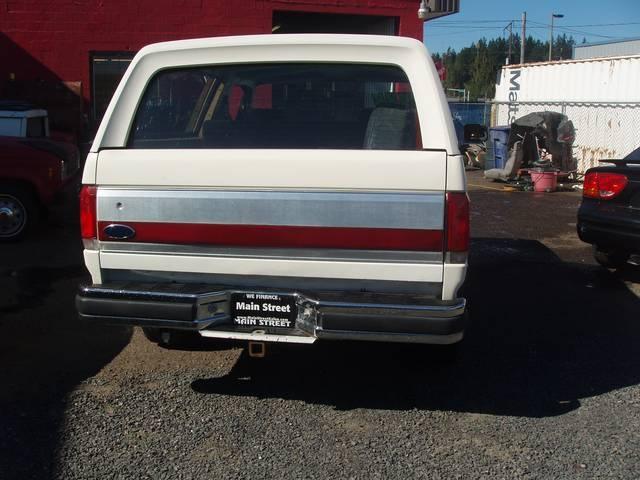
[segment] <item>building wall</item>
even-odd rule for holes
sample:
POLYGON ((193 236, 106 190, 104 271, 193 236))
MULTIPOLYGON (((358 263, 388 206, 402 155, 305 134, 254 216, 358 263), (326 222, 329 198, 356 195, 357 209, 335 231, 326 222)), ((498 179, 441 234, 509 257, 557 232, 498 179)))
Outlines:
POLYGON ((399 35, 422 39, 422 23, 417 17, 418 0, 6 0, 0 11, 0 92, 8 81, 46 81, 71 82, 81 90, 81 98, 86 104, 90 98, 90 51, 137 51, 146 44, 177 39, 244 34, 271 33, 273 10, 285 10, 353 14, 394 16, 399 18, 399 35))
POLYGON ((601 42, 575 45, 573 49, 573 59, 591 59, 605 57, 636 55, 640 55, 640 37, 634 39, 630 39, 607 42, 601 42))

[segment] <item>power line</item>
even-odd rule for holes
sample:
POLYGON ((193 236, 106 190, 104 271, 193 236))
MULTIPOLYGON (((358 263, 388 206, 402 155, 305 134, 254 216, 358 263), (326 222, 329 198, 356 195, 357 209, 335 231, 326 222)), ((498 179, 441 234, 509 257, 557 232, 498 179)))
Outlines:
POLYGON ((578 35, 598 37, 602 38, 611 39, 618 39, 623 37, 617 36, 603 35, 577 30, 561 27, 555 27, 553 28, 567 33, 573 33, 578 35))
POLYGON ((534 36, 544 43, 548 43, 548 39, 542 38, 543 37, 536 32, 531 31, 531 30, 529 27, 528 29, 533 37, 534 36))
MULTIPOLYGON (((477 30, 472 31, 466 30, 467 29, 454 32, 439 33, 431 34, 427 32, 425 32, 425 38, 428 38, 440 36, 447 36, 458 35, 471 34, 475 34, 482 31, 486 31, 490 30, 495 31, 497 27, 488 27, 488 28, 477 30)), ((502 27, 499 28, 502 29, 502 27)))
MULTIPOLYGON (((433 22, 427 25, 430 27, 459 26, 492 23, 519 22, 522 20, 516 19, 509 19, 505 20, 485 20, 451 21, 438 21, 437 23, 433 22)), ((613 23, 591 24, 585 24, 565 25, 565 27, 571 28, 594 27, 619 26, 632 25, 640 25, 640 22, 624 22, 620 23, 613 23)), ((529 20, 530 23, 536 23, 542 26, 549 27, 550 25, 545 23, 537 22, 529 20)))
MULTIPOLYGON (((619 22, 617 23, 589 24, 571 25, 555 25, 554 28, 563 33, 608 39, 619 39, 624 37, 613 35, 608 35, 575 29, 585 27, 596 28, 631 25, 640 25, 640 22, 619 22)), ((437 24, 432 24, 428 27, 434 27, 442 29, 458 28, 463 30, 450 31, 449 34, 459 34, 468 30, 483 31, 487 31, 492 28, 497 30, 500 26, 488 27, 486 23, 497 23, 501 20, 482 20, 460 21, 450 20, 440 22, 437 24)), ((530 20, 530 29, 547 29, 551 25, 544 23, 530 20)), ((510 20, 507 22, 519 22, 519 20, 510 20)))
MULTIPOLYGON (((489 28, 485 25, 428 25, 428 28, 489 28)), ((532 28, 541 29, 545 29, 549 28, 549 25, 542 24, 538 24, 538 26, 530 27, 532 28)), ((576 26, 563 25, 563 26, 557 28, 573 28, 576 26)), ((498 28, 501 27, 497 25, 493 28, 498 28)), ((557 25, 554 24, 555 29, 557 25)))
MULTIPOLYGON (((479 20, 463 21, 447 20, 429 24, 427 28, 426 37, 428 38, 440 36, 461 35, 474 34, 481 32, 504 30, 504 22, 515 23, 521 22, 521 20, 479 20), (448 32, 428 34, 428 30, 434 27, 448 30, 448 32), (502 25, 487 26, 486 23, 498 23, 502 21, 502 25)), ((619 36, 605 35, 582 30, 577 30, 573 27, 600 27, 611 26, 640 25, 640 22, 623 22, 619 23, 599 24, 569 25, 554 25, 554 29, 564 33, 609 39, 615 39, 624 38, 619 36)), ((541 36, 535 33, 533 29, 548 29, 551 24, 529 20, 528 25, 530 32, 536 37, 542 40, 541 36)))
MULTIPOLYGON (((452 26, 447 28, 453 29, 455 30, 449 30, 445 33, 435 35, 451 35, 466 32, 470 33, 475 32, 493 30, 503 30, 504 26, 467 26, 469 27, 461 26, 452 26)), ((612 39, 624 38, 619 36, 604 35, 580 30, 577 30, 563 26, 554 25, 554 29, 566 33, 570 33, 578 35, 589 36, 612 39)), ((539 30, 545 30, 549 28, 548 26, 529 26, 528 30, 539 30)), ((434 25, 427 27, 430 28, 436 26, 434 25)))
POLYGON ((623 23, 619 23, 599 24, 594 24, 572 25, 566 25, 566 27, 596 27, 615 26, 636 25, 640 25, 640 22, 627 22, 623 23))
MULTIPOLYGON (((592 36, 611 39, 622 38, 616 36, 604 35, 568 28, 565 26, 554 25, 554 29, 560 30, 568 33, 572 33, 581 35, 592 36)), ((532 21, 530 22, 540 26, 540 28, 549 28, 551 24, 547 24, 539 22, 532 21)))
POLYGON ((503 28, 503 27, 502 23, 501 25, 497 25, 492 27, 488 27, 485 25, 471 25, 467 26, 463 25, 428 25, 427 28, 432 28, 436 27, 443 28, 463 28, 467 29, 480 28, 503 28))
POLYGON ((455 23, 501 23, 515 21, 511 19, 507 19, 499 20, 491 19, 489 20, 436 20, 428 23, 431 24, 436 24, 455 23))

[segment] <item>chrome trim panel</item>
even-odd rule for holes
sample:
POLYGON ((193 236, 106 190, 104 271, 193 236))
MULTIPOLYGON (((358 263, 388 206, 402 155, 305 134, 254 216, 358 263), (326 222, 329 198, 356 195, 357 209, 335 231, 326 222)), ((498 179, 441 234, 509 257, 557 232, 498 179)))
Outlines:
POLYGON ((115 222, 145 222, 233 224, 252 225, 273 225, 416 229, 442 230, 444 218, 444 192, 406 193, 314 192, 211 190, 142 190, 100 187, 98 191, 97 208, 98 219, 115 222))
POLYGON ((285 277, 363 280, 408 282, 443 283, 444 264, 381 262, 361 262, 312 260, 210 257, 194 256, 178 256, 171 254, 153 254, 135 255, 114 252, 108 253, 100 252, 100 265, 102 269, 153 271, 209 274, 213 278, 219 275, 285 277))
POLYGON ((339 302, 319 300, 318 307, 323 315, 333 315, 350 316, 368 314, 372 316, 379 316, 390 317, 399 315, 405 318, 421 318, 425 317, 441 319, 453 318, 459 316, 464 312, 466 305, 466 301, 462 298, 458 303, 450 305, 424 304, 377 303, 366 303, 350 301, 339 302))
POLYGON ((311 344, 315 342, 319 339, 330 340, 344 340, 401 343, 412 343, 423 344, 446 345, 456 343, 462 340, 464 333, 460 332, 454 334, 444 335, 412 334, 387 333, 346 331, 334 330, 324 330, 319 328, 316 332, 316 337, 284 335, 268 334, 257 332, 244 333, 242 332, 228 332, 213 330, 199 330, 201 337, 237 340, 257 341, 283 343, 311 344))
POLYGON ((468 260, 468 252, 445 252, 444 257, 444 263, 449 264, 466 264, 468 260))
POLYGON ((358 279, 325 278, 309 277, 288 277, 245 275, 228 275, 203 273, 113 269, 102 269, 102 281, 106 283, 119 282, 163 283, 174 282, 188 284, 208 284, 233 285, 244 288, 254 288, 261 285, 268 285, 273 288, 288 290, 317 291, 326 290, 350 292, 406 293, 423 295, 435 298, 442 294, 442 282, 420 282, 358 279))
POLYGON ((441 264, 443 259, 443 254, 438 252, 395 251, 375 250, 309 249, 255 248, 204 246, 138 243, 132 242, 100 242, 100 248, 102 252, 124 252, 142 254, 165 254, 199 256, 283 259, 310 260, 336 260, 341 261, 392 262, 424 263, 441 264))
MULTIPOLYGON (((101 316, 99 321, 105 324, 115 326, 135 326, 153 328, 157 328, 173 330, 202 331, 202 329, 218 324, 220 321, 228 319, 228 315, 219 315, 214 318, 196 320, 191 323, 181 321, 162 319, 147 318, 129 317, 101 316)), ((94 318, 87 318, 85 314, 80 314, 80 319, 97 320, 94 318)))
POLYGON ((270 334, 266 334, 260 331, 254 332, 229 332, 214 330, 200 330, 199 334, 204 337, 211 338, 216 338, 237 340, 260 341, 266 342, 287 343, 310 344, 314 343, 317 339, 316 337, 270 334))
POLYGON ((331 330, 324 330, 319 328, 316 333, 318 339, 335 340, 344 340, 367 341, 379 342, 410 343, 445 345, 456 343, 463 339, 464 332, 458 332, 453 334, 443 335, 417 334, 389 333, 331 330))

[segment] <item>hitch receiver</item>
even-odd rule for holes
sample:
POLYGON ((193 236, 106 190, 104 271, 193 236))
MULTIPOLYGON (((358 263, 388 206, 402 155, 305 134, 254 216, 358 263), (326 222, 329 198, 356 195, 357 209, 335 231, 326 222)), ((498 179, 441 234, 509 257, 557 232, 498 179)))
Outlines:
POLYGON ((266 342, 259 342, 249 341, 248 346, 248 353, 251 358, 264 358, 266 353, 266 342))

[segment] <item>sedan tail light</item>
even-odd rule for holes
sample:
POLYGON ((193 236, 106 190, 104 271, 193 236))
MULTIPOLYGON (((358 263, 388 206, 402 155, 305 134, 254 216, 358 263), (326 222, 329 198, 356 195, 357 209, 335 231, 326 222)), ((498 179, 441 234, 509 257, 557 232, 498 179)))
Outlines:
POLYGON ((583 187, 583 197, 605 200, 614 198, 620 194, 626 187, 628 183, 628 179, 624 174, 604 172, 591 172, 586 174, 583 187))

